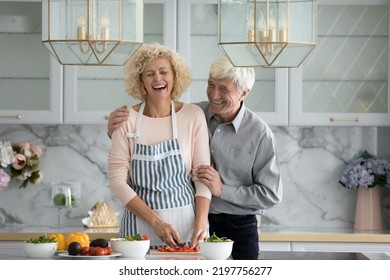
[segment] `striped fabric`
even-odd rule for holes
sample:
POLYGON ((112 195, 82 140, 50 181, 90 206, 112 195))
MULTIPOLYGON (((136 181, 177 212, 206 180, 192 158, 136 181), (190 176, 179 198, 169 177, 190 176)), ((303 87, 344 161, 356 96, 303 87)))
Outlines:
MULTIPOLYGON (((138 143, 138 137, 134 137, 134 148, 132 158, 132 175, 129 183, 144 202, 165 220, 173 225, 179 233, 183 240, 191 236, 194 219, 194 204, 195 190, 187 173, 180 149, 177 137, 176 122, 176 116, 173 101, 172 104, 172 116, 173 138, 156 145, 146 145, 138 143), (187 236, 182 236, 183 232, 187 236)), ((159 238, 155 235, 153 230, 129 211, 125 210, 121 224, 121 236, 140 233, 141 234, 148 233, 151 238, 151 245, 154 246, 161 244, 159 238)), ((144 105, 143 103, 137 115, 136 132, 130 135, 139 136, 140 132, 141 117, 143 113, 144 105)))
POLYGON ((134 154, 139 156, 132 158, 132 170, 133 174, 131 184, 138 195, 142 199, 153 209, 159 209, 174 208, 193 204, 194 196, 194 189, 186 172, 183 159, 180 153, 178 139, 173 139, 154 146, 149 146, 138 144, 135 145, 134 154))

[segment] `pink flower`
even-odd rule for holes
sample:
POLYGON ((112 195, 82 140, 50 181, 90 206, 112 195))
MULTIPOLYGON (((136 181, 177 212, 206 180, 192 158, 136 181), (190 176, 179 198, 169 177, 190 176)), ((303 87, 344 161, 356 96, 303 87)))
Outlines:
POLYGON ((29 142, 23 141, 18 144, 20 148, 24 150, 24 155, 28 158, 30 158, 32 154, 30 150, 30 144, 29 142))
POLYGON ((1 167, 0 170, 0 191, 2 191, 7 187, 9 183, 11 178, 9 174, 5 172, 1 167))
POLYGON ((19 146, 20 147, 25 150, 30 150, 30 143, 26 141, 23 141, 18 144, 19 146))
POLYGON ((19 170, 23 169, 26 165, 27 161, 26 163, 26 158, 25 156, 21 154, 17 154, 15 157, 15 161, 12 165, 12 166, 14 169, 19 170))
POLYGON ((33 144, 30 145, 30 146, 32 153, 36 155, 39 159, 41 157, 42 153, 43 153, 41 148, 40 147, 40 146, 33 144))

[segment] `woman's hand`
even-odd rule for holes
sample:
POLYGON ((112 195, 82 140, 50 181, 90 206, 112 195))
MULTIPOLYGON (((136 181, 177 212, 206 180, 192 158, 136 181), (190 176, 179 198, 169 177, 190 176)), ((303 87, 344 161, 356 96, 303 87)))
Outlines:
POLYGON ((208 233, 206 229, 207 228, 199 227, 195 227, 191 238, 191 245, 192 247, 199 248, 199 241, 201 241, 208 237, 208 233))
POLYGON ((155 230, 157 236, 165 243, 169 246, 172 247, 176 247, 178 243, 181 243, 179 234, 178 233, 172 225, 167 223, 162 220, 158 221, 153 227, 155 230))
POLYGON ((208 237, 208 216, 210 204, 210 200, 208 198, 200 196, 197 196, 195 199, 196 208, 195 221, 194 229, 192 234, 191 241, 191 246, 196 247, 194 248, 199 248, 199 241, 203 240, 208 237))
POLYGON ((156 234, 163 242, 172 247, 175 247, 177 243, 180 243, 180 237, 178 233, 174 227, 170 224, 166 222, 153 210, 148 206, 145 203, 139 196, 135 196, 127 205, 127 209, 147 223, 153 228, 156 234))

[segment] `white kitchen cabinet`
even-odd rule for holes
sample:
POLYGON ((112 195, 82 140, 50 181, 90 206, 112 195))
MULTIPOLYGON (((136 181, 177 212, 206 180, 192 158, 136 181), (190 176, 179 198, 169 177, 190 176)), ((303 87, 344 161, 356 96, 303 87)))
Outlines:
MULTIPOLYGON (((319 0, 318 14, 318 44, 299 69, 270 69, 256 68, 256 84, 245 101, 247 107, 258 113, 269 125, 390 126, 389 54, 389 2, 385 0, 319 0)), ((124 104, 130 106, 137 102, 126 94, 123 78, 123 67, 61 66, 51 56, 41 42, 41 5, 39 0, 11 1, 0 1, 0 123, 53 123, 106 124, 106 118, 111 111, 124 104)), ((206 91, 209 68, 214 58, 223 54, 217 44, 217 0, 145 0, 145 42, 159 42, 177 50, 186 58, 192 71, 193 81, 189 89, 181 99, 186 102, 196 102, 206 100, 206 91)))
POLYGON ((0 1, 0 119, 0 123, 10 123, 14 124, 25 123, 62 123, 62 98, 63 94, 62 77, 62 66, 52 58, 50 54, 41 42, 41 5, 40 1, 0 1))
MULTIPOLYGON (((210 64, 218 56, 224 55, 218 45, 217 32, 218 8, 218 0, 188 0, 186 1, 178 1, 178 50, 186 59, 190 66, 192 73, 192 82, 190 88, 182 98, 183 101, 191 103, 207 100, 206 90, 210 64)), ((256 82, 251 92, 248 96, 245 101, 246 106, 255 112, 270 125, 287 125, 288 121, 288 69, 272 69, 256 68, 256 82)))
POLYGON ((390 113, 389 66, 389 2, 385 0, 373 0, 369 1, 359 0, 320 0, 318 8, 318 44, 299 69, 290 69, 289 82, 290 101, 289 106, 289 125, 303 125, 352 126, 390 126, 390 113))
POLYGON ((354 252, 381 253, 390 251, 390 244, 383 242, 374 243, 352 242, 291 242, 291 251, 295 251, 318 252, 354 252))
POLYGON ((259 247, 260 251, 282 251, 287 252, 292 251, 291 248, 291 242, 285 241, 286 242, 278 241, 275 242, 271 241, 260 241, 259 243, 259 247))
POLYGON ((296 252, 348 252, 377 253, 390 252, 390 244, 385 242, 380 242, 376 243, 372 242, 331 242, 327 241, 321 242, 309 242, 287 241, 260 241, 259 246, 261 251, 282 251, 289 252, 287 251, 296 252))
MULTIPOLYGON (((25 123, 56 124, 63 123, 72 124, 76 123, 85 124, 103 124, 107 122, 106 118, 111 111, 123 104, 131 105, 137 102, 126 94, 123 78, 123 66, 62 66, 52 57, 41 41, 41 4, 39 0, 21 1, 0 1, 0 123, 25 123)), ((158 42, 174 49, 176 48, 176 0, 145 0, 144 42, 158 42)))
MULTIPOLYGON (((64 122, 75 124, 106 124, 109 113, 118 107, 124 105, 131 106, 139 102, 128 95, 125 88, 123 66, 64 66, 64 122)), ((175 30, 176 22, 176 0, 145 0, 144 13, 144 42, 148 43, 157 42, 168 46, 173 49, 176 49, 176 34, 175 30)))

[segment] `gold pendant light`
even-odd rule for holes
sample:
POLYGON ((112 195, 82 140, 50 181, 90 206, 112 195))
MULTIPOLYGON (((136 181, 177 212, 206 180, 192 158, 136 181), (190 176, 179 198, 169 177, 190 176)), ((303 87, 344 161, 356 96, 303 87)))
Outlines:
POLYGON ((115 65, 124 65, 143 43, 143 14, 144 0, 42 0, 42 41, 59 63, 65 65, 106 65, 110 66, 115 65))
POLYGON ((265 67, 280 68, 299 67, 300 65, 316 45, 317 5, 317 0, 219 0, 218 7, 218 43, 223 52, 228 56, 233 65, 243 67, 265 67))

